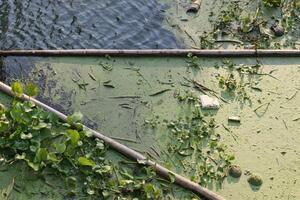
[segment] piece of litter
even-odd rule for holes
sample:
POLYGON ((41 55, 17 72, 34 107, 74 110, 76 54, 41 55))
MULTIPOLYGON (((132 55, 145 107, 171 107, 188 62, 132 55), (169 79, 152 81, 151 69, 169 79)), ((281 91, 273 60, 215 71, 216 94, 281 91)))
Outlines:
POLYGON ((201 95, 200 98, 200 102, 203 109, 218 109, 220 106, 218 99, 214 97, 211 97, 207 95, 201 95))
POLYGON ((240 122, 241 120, 239 116, 230 116, 229 118, 228 116, 228 121, 233 122, 241 123, 240 122))

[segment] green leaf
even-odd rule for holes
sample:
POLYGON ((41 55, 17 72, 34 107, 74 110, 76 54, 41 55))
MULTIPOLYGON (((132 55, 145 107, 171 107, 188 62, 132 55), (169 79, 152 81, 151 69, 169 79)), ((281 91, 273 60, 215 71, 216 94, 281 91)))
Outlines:
POLYGON ((27 139, 31 139, 32 138, 32 134, 31 133, 25 134, 26 133, 21 133, 21 136, 20 134, 21 139, 26 140, 27 139))
POLYGON ((93 135, 93 132, 86 128, 85 127, 84 132, 85 136, 89 137, 93 137, 94 133, 93 135))
POLYGON ((55 143, 54 146, 57 152, 61 154, 65 152, 66 148, 66 145, 63 143, 55 143))
POLYGON ((9 128, 9 121, 4 120, 6 121, 2 121, 0 118, 0 133, 6 132, 9 128))
POLYGON ((36 158, 35 158, 37 162, 41 162, 47 160, 48 154, 48 150, 45 148, 41 148, 39 149, 38 150, 36 156, 36 158))
POLYGON ((27 85, 26 83, 25 90, 25 94, 26 94, 31 97, 38 95, 39 91, 39 89, 36 85, 32 83, 28 83, 27 85))
POLYGON ((77 123, 75 122, 80 122, 82 119, 83 115, 79 112, 75 112, 75 113, 67 117, 67 122, 70 124, 77 123))
POLYGON ((152 195, 151 195, 155 189, 153 184, 147 183, 149 184, 146 184, 144 189, 146 193, 148 199, 151 199, 152 197, 152 195))
POLYGON ((102 194, 104 198, 108 198, 111 194, 109 191, 105 190, 102 192, 102 194))
POLYGON ((176 179, 176 177, 174 173, 170 172, 169 171, 168 175, 171 183, 174 183, 176 179))
POLYGON ((88 159, 85 157, 79 157, 78 159, 78 163, 83 166, 89 166, 94 167, 96 165, 92 160, 88 159))
POLYGON ((79 138, 80 140, 80 136, 78 132, 79 131, 69 129, 67 132, 67 134, 71 141, 71 143, 73 146, 77 146, 78 144, 79 138))
POLYGON ((31 162, 30 161, 26 159, 26 161, 29 167, 30 166, 34 171, 38 171, 40 167, 40 164, 31 162))
POLYGON ((49 153, 47 159, 54 162, 59 162, 60 161, 55 154, 56 153, 49 153))
POLYGON ((112 171, 112 167, 110 165, 107 165, 103 166, 99 169, 95 171, 97 173, 103 175, 108 174, 112 171))
POLYGON ((96 142, 96 148, 100 150, 103 150, 105 148, 104 144, 102 140, 97 139, 96 142))
POLYGON ((23 92, 22 85, 18 82, 14 82, 11 87, 13 92, 14 92, 15 95, 20 97, 20 95, 21 97, 23 92))
POLYGON ((37 125, 33 126, 32 129, 35 130, 39 130, 45 128, 49 127, 48 126, 48 124, 40 120, 37 125))
POLYGON ((22 153, 22 155, 16 154, 15 157, 16 160, 24 160, 26 156, 26 153, 22 153))

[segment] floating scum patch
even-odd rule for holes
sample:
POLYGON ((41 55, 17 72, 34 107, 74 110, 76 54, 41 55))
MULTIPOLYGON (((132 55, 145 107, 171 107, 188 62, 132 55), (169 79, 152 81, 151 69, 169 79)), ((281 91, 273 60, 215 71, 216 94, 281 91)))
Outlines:
MULTIPOLYGON (((39 87, 39 99, 70 115, 67 123, 61 123, 52 116, 29 103, 12 102, 1 96, 1 102, 6 105, 1 121, 1 141, 1 163, 1 174, 8 178, 1 182, 1 188, 8 188, 13 181, 15 186, 10 195, 18 199, 34 190, 22 185, 30 180, 26 173, 34 173, 37 177, 35 181, 40 181, 48 187, 47 183, 57 185, 61 190, 54 186, 53 194, 61 198, 66 195, 111 197, 121 195, 139 198, 190 199, 198 197, 173 185, 173 177, 170 173, 170 182, 161 181, 150 168, 145 168, 142 161, 138 164, 124 158, 98 140, 91 139, 79 124, 76 128, 70 127, 68 123, 77 123, 83 118, 84 123, 98 130, 180 174, 181 174, 229 199, 272 199, 282 194, 282 199, 296 199, 300 197, 297 179, 299 171, 298 159, 299 155, 298 135, 299 123, 298 119, 300 79, 299 58, 242 58, 231 59, 199 58, 191 55, 187 58, 150 57, 128 58, 98 58, 94 57, 84 58, 30 58, 33 65, 27 77, 12 74, 6 81, 23 83, 22 92, 29 80, 39 87), (218 110, 206 110, 201 108, 199 95, 206 95, 218 99, 220 106, 218 110), (257 173, 262 181, 254 185, 249 183, 257 173), (12 168, 25 165, 22 177, 12 168), (229 170, 239 169, 239 176, 228 176, 229 170), (238 116, 241 123, 232 122, 232 116, 238 116), (52 178, 61 175, 62 180, 59 184, 52 178), (109 71, 99 63, 110 66, 109 71), (106 87, 106 83, 115 87, 106 87), (83 83, 84 87, 78 86, 83 83)), ((33 198, 40 196, 42 191, 35 190, 33 198)), ((32 95, 36 95, 35 89, 30 85, 32 95)), ((21 91, 18 86, 14 92, 21 91)), ((11 59, 7 57, 6 64, 11 59)))

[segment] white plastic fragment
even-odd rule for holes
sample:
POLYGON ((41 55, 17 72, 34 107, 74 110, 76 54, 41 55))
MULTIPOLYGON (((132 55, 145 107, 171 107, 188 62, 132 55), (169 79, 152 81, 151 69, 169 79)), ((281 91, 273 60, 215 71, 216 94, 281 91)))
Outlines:
POLYGON ((218 99, 214 97, 211 97, 207 95, 201 95, 200 98, 200 102, 203 109, 219 109, 220 105, 218 99))
POLYGON ((230 116, 229 118, 228 116, 228 121, 240 123, 241 120, 239 116, 230 116))

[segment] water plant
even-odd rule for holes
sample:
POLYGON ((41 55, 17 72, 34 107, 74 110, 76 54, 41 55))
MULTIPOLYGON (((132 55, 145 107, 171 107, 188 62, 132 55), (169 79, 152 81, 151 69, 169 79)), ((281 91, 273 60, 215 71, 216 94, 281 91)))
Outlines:
POLYGON ((240 167, 236 165, 232 165, 229 169, 229 171, 228 171, 230 176, 235 177, 233 178, 237 178, 241 177, 242 173, 242 171, 240 167))
POLYGON ((199 62, 199 58, 198 57, 193 55, 192 53, 188 53, 187 57, 188 57, 187 61, 188 65, 188 67, 195 68, 200 68, 200 66, 198 62, 199 62))
POLYGON ((263 4, 267 7, 279 7, 281 5, 282 1, 280 0, 263 0, 263 4))
POLYGON ((252 173, 248 179, 247 178, 248 183, 254 186, 258 186, 257 187, 262 185, 263 183, 263 181, 261 175, 254 173, 252 173))
MULTIPOLYGON (((106 153, 108 148, 101 140, 92 138, 90 132, 85 130, 81 124, 82 115, 78 112, 68 117, 67 123, 63 123, 54 115, 43 110, 30 101, 22 102, 14 99, 11 105, 7 107, 0 105, 0 153, 2 161, 7 164, 14 162, 21 162, 27 165, 34 171, 42 176, 46 172, 50 172, 58 179, 62 179, 65 183, 69 191, 63 195, 73 197, 80 195, 91 198, 104 199, 110 198, 114 199, 127 198, 132 199, 136 198, 145 199, 163 199, 164 195, 168 192, 168 188, 164 187, 158 180, 154 171, 150 168, 138 163, 134 164, 128 168, 115 164, 106 157, 106 153)), ((12 88, 15 94, 21 96, 23 89, 20 83, 14 82, 12 88)), ((31 96, 36 95, 37 90, 35 86, 31 85, 25 91, 31 96)))
POLYGON ((210 20, 213 26, 213 30, 200 36, 200 49, 208 49, 220 48, 219 44, 224 42, 228 43, 232 43, 232 45, 243 46, 246 48, 258 48, 262 49, 267 48, 280 48, 284 47, 297 48, 299 38, 297 32, 299 29, 299 17, 300 7, 297 0, 289 0, 285 1, 279 0, 264 0, 260 1, 238 2, 235 1, 231 2, 223 1, 221 10, 216 18, 212 15, 210 20), (283 37, 284 39, 280 41, 275 39, 275 37, 283 37))
POLYGON ((187 98, 179 98, 179 103, 187 106, 191 110, 186 115, 180 116, 177 120, 165 121, 166 126, 170 133, 170 139, 168 145, 168 152, 171 157, 177 158, 176 160, 180 165, 185 173, 189 174, 192 180, 193 180, 204 186, 216 185, 217 187, 221 187, 223 181, 227 174, 229 167, 234 159, 234 156, 228 153, 226 146, 220 141, 220 135, 215 131, 216 125, 214 118, 203 114, 196 98, 196 97, 189 98, 189 93, 187 93, 187 98))

